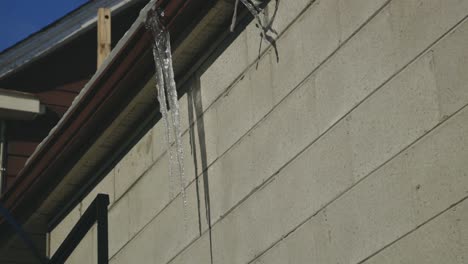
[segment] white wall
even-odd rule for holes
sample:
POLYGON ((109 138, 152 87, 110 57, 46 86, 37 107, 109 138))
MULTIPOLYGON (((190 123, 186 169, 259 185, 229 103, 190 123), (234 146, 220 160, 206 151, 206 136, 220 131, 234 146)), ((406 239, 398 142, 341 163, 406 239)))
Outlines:
MULTIPOLYGON (((280 34, 277 44, 280 56, 278 64, 271 48, 261 56, 256 70, 259 39, 256 27, 252 24, 224 51, 193 85, 194 106, 185 94, 180 100, 184 133, 187 205, 185 209, 176 182, 171 183, 162 121, 156 124, 100 184, 51 234, 52 253, 74 223, 98 192, 110 193, 109 231, 111 263, 211 263, 249 263, 463 263, 468 256, 467 196, 468 190, 467 164, 468 150, 468 76, 465 69, 468 63, 468 1, 464 0, 282 0, 274 26, 280 34), (205 184, 209 186, 211 232, 206 217, 205 184), (199 114, 198 122, 189 129, 190 112, 199 114)), ((68 263, 83 263, 80 254, 89 256, 89 252, 81 250, 68 263)))

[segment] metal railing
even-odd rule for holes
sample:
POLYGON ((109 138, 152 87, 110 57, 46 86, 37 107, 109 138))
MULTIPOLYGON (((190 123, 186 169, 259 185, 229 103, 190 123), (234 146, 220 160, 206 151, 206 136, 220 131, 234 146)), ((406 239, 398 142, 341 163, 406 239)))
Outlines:
POLYGON ((89 206, 54 254, 47 263, 52 264, 63 264, 77 247, 84 237, 96 222, 97 226, 97 264, 108 264, 108 213, 107 208, 109 204, 109 196, 105 194, 98 194, 97 196, 89 206))

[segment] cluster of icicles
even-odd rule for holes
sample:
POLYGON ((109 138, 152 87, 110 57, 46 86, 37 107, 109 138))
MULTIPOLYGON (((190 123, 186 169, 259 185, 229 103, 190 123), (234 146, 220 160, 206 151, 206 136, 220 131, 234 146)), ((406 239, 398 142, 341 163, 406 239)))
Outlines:
MULTIPOLYGON (((165 140, 168 148, 169 160, 170 195, 173 199, 174 194, 172 190, 176 178, 178 180, 185 209, 187 202, 185 188, 184 163, 184 152, 181 137, 182 135, 177 91, 174 76, 170 38, 170 34, 161 22, 162 13, 153 8, 148 15, 146 26, 151 32, 153 36, 153 53, 155 65, 155 74, 156 86, 160 110, 165 127, 165 140), (174 164, 174 149, 171 142, 175 142, 175 158, 177 164, 174 164), (178 172, 178 178, 173 171, 173 166, 177 168, 178 172)), ((262 39, 264 38, 269 42, 274 45, 274 39, 268 34, 271 32, 278 35, 271 27, 276 11, 272 19, 268 22, 262 22, 260 17, 261 11, 259 7, 262 1, 254 0, 240 0, 255 18, 261 31, 260 35, 262 39)), ((231 31, 233 31, 236 23, 238 0, 236 1, 233 19, 231 26, 231 31)), ((275 12, 278 5, 278 0, 276 5, 275 12)))

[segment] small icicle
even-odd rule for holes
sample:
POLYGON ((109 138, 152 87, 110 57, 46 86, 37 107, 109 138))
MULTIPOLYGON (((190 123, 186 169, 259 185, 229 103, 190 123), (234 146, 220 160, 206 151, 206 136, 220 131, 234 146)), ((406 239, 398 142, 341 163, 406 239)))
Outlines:
POLYGON ((239 0, 236 0, 234 6, 234 11, 231 24, 230 31, 233 32, 234 32, 235 27, 237 18, 237 13, 239 0))

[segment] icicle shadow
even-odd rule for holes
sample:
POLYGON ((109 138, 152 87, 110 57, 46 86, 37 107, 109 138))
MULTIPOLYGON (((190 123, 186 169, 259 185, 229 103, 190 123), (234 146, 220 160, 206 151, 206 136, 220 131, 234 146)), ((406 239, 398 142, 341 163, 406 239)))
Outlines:
MULTIPOLYGON (((190 124, 194 124, 190 128, 190 139, 195 170, 195 174, 197 177, 200 173, 203 181, 203 189, 206 223, 207 221, 210 247, 210 259, 213 264, 213 245, 212 234, 211 211, 210 189, 209 188, 208 163, 206 147, 205 129, 203 111, 203 106, 200 83, 200 78, 197 74, 194 78, 193 86, 187 94, 190 124), (199 148, 201 168, 198 167, 197 152, 197 139, 199 148), (198 134, 198 138, 194 135, 198 134)), ((198 202, 199 226, 200 235, 202 234, 200 204, 200 193, 199 179, 196 179, 196 187, 198 202)))

